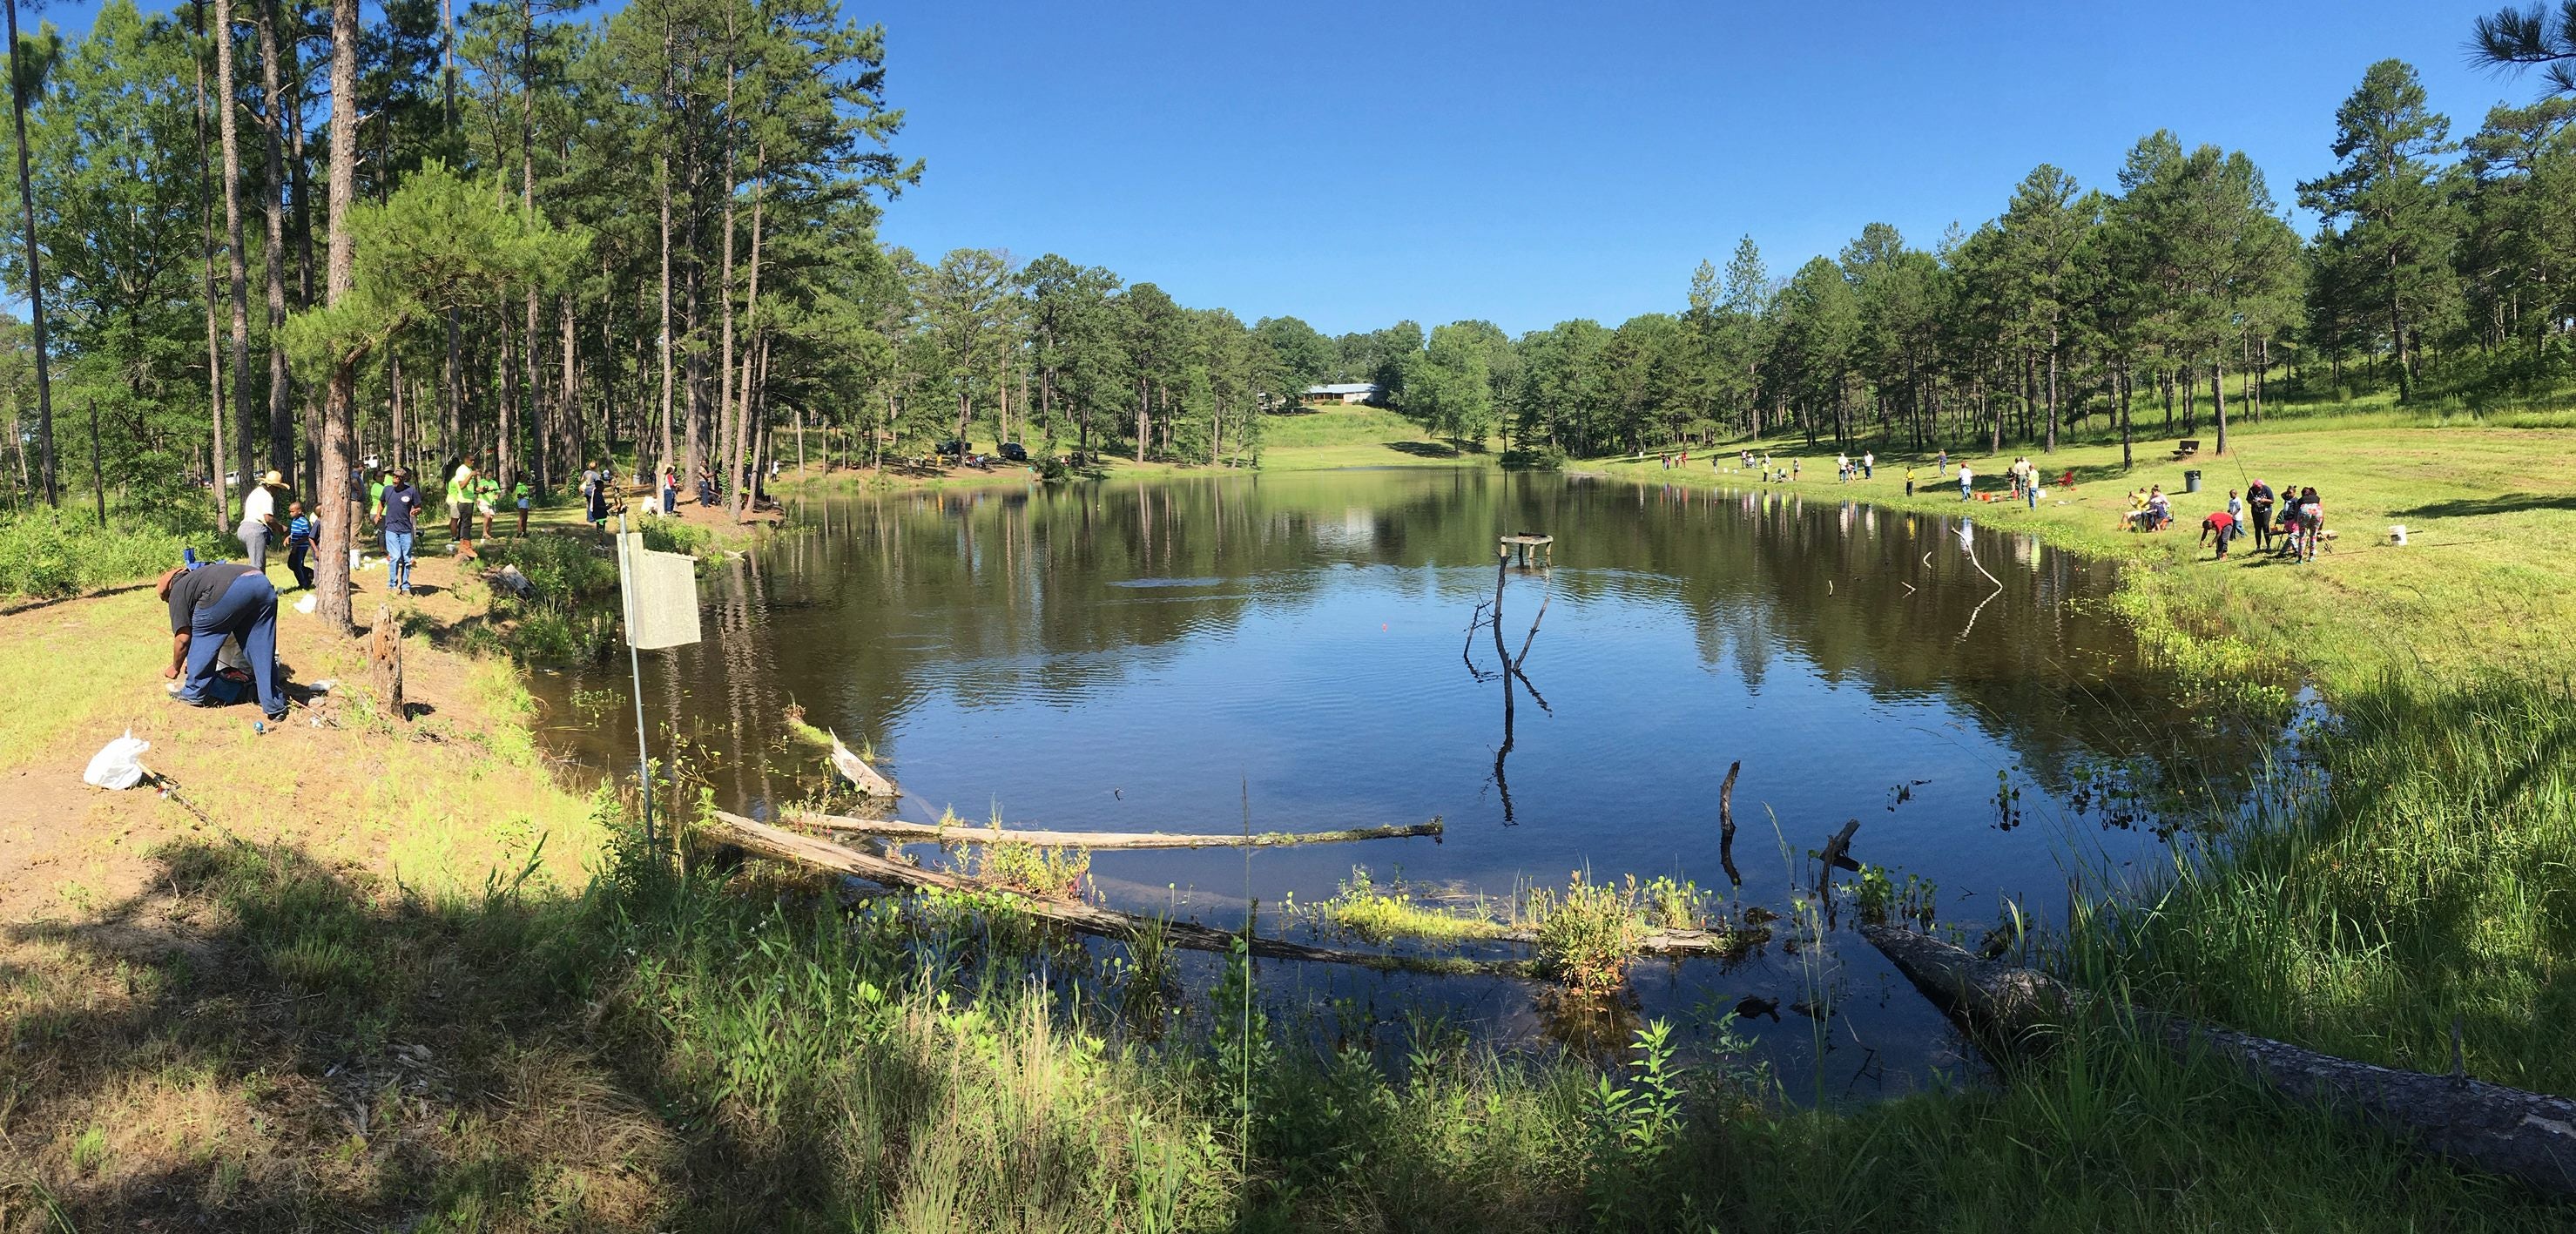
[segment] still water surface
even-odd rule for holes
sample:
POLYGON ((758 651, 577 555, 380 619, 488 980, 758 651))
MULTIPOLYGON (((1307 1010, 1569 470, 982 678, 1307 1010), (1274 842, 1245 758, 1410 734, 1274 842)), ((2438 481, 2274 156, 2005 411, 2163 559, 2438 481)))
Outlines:
MULTIPOLYGON (((784 735, 787 705, 875 752, 908 793, 899 816, 1122 831, 1240 831, 1314 829, 1446 820, 1446 837, 1258 852, 1101 853, 1092 871, 1109 904, 1236 924, 1246 905, 1324 900, 1360 866, 1428 893, 1509 896, 1517 886, 1672 875, 1785 915, 1779 941, 1742 961, 1641 964, 1631 1014, 1679 1016, 1776 1001, 1742 1026, 1793 1094, 1880 1096, 1971 1065, 1938 1016, 1848 927, 1803 948, 1789 940, 1812 849, 1856 817, 1858 859, 1934 883, 1938 918, 1983 932, 2009 899, 2042 923, 2063 916, 2071 879, 2097 886, 2148 877, 2172 862, 2145 766, 2216 776, 2244 761, 2239 744, 2204 735, 2107 606, 2113 568, 1978 529, 1971 562, 1958 522, 1843 504, 1830 483, 1713 493, 1572 476, 1394 469, 807 500, 801 531, 715 569, 704 582, 707 642, 646 657, 647 712, 659 729, 689 739, 720 803, 762 815, 821 784, 819 760, 784 735), (1497 591, 1496 535, 1525 528, 1555 535, 1554 568, 1504 578, 1501 628, 1528 681, 1505 690, 1492 633, 1468 627, 1497 591), (1740 760, 1735 806, 1734 882, 1719 854, 1718 786, 1740 760)), ((1529 988, 1506 980, 1403 978, 1265 963, 1263 981, 1299 1006, 1336 1007, 1345 1027, 1432 1005, 1497 1042, 1566 1034, 1529 988)), ((622 656, 616 666, 542 679, 552 739, 594 767, 633 765, 622 656)))

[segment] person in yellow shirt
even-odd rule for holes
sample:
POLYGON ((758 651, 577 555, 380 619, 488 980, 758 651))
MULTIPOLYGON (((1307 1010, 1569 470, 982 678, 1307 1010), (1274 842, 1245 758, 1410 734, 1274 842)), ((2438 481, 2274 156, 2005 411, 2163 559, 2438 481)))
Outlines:
POLYGON ((446 486, 445 496, 450 522, 452 540, 465 541, 470 528, 474 484, 477 474, 474 464, 478 459, 472 455, 467 455, 455 468, 446 486))

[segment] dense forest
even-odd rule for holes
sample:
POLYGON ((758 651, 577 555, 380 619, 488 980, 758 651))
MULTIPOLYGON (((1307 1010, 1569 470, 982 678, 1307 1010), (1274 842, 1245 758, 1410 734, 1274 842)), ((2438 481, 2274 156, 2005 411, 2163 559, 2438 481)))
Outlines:
MULTIPOLYGON (((365 19, 353 0, 202 0, 155 15, 109 0, 84 39, 12 29, 17 169, 0 272, 30 311, 0 355, 14 431, 9 501, 217 514, 216 475, 276 469, 303 490, 367 457, 434 465, 469 452, 544 493, 601 455, 725 476, 782 440, 859 463, 957 438, 1206 464, 1253 457, 1266 413, 1291 411, 1310 382, 1367 381, 1437 434, 1555 458, 1785 432, 1813 442, 2053 448, 2062 433, 2224 433, 2289 381, 2314 398, 2387 388, 2401 399, 2547 390, 2567 369, 2576 269, 2576 97, 2497 107, 2459 141, 2405 62, 2372 64, 2337 112, 2333 170, 2294 189, 2322 226, 2306 238, 2247 156, 2157 131, 2130 148, 2113 185, 2088 187, 2044 164, 2011 189, 1996 218, 1921 246, 1883 223, 1780 277, 1749 237, 1690 276, 1684 305, 1610 326, 1579 319, 1515 338, 1482 320, 1327 337, 1292 316, 1246 321, 1072 259, 963 248, 933 259, 879 243, 875 224, 927 170, 904 151, 882 29, 847 18, 834 0, 643 0, 592 21, 537 4, 391 0, 365 19)), ((2560 22, 2507 12, 2479 26, 2489 60, 2564 64, 2560 22)))

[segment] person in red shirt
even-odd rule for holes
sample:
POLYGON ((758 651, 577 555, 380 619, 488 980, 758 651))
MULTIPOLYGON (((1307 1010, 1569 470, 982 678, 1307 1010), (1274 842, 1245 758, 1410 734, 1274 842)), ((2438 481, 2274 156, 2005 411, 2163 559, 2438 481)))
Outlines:
POLYGON ((2208 543, 2214 535, 2216 542, 2216 560, 2224 560, 2230 541, 2240 533, 2238 519, 2223 510, 2211 514, 2203 520, 2200 539, 2202 543, 2208 543))

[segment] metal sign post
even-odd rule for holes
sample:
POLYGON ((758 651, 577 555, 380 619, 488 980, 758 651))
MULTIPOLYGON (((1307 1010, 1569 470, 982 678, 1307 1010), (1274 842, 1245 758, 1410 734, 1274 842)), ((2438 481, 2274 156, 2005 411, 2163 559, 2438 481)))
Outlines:
POLYGON ((628 635, 632 689, 638 735, 639 781, 643 802, 643 816, 649 852, 657 849, 653 817, 653 791, 642 694, 640 655, 634 636, 635 616, 629 539, 625 512, 619 514, 617 541, 622 619, 628 635))

